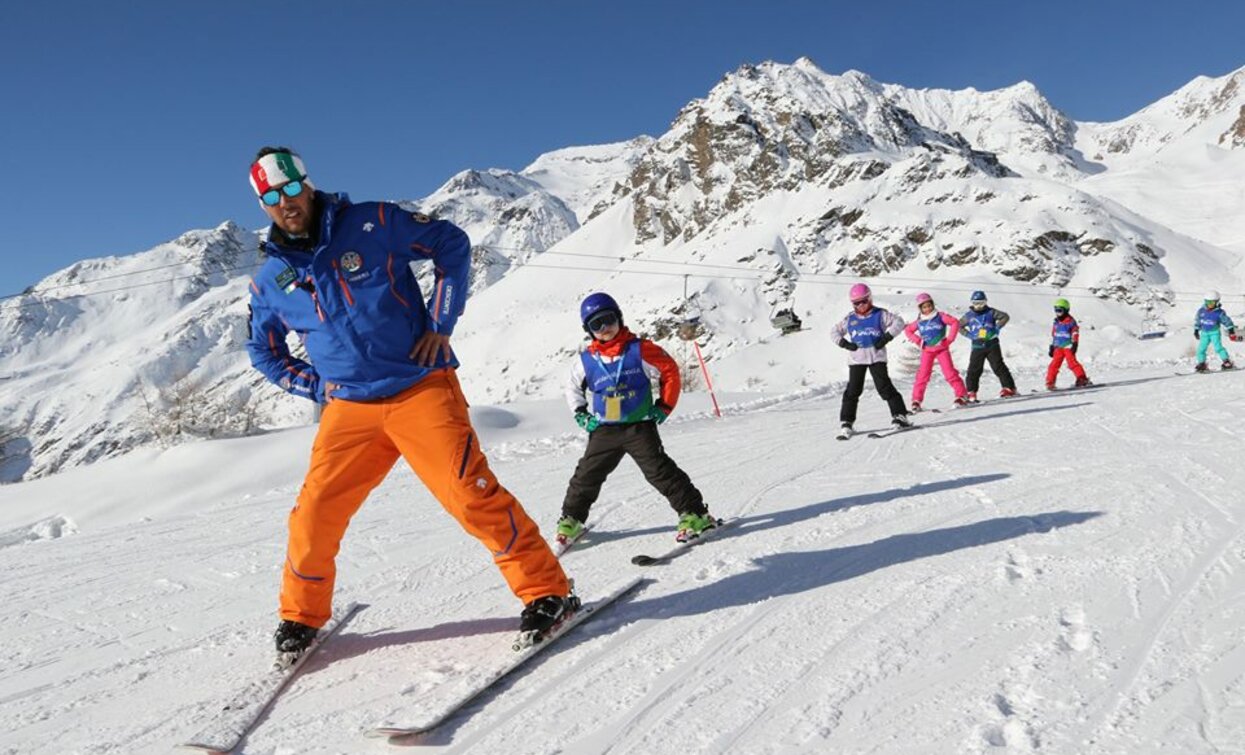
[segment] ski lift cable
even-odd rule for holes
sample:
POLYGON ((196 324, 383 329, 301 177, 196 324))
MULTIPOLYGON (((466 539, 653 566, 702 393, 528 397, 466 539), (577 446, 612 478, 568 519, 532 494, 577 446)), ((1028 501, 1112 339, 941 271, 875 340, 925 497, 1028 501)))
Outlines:
MULTIPOLYGON (((548 265, 537 263, 516 263, 516 268, 529 267, 544 269, 598 272, 613 274, 671 276, 687 278, 692 275, 709 279, 763 281, 767 275, 765 271, 743 266, 733 266, 628 258, 629 262, 673 265, 689 268, 708 268, 740 271, 745 275, 726 275, 709 272, 686 272, 584 267, 567 265, 548 265)), ((0 296, 0 310, 33 308, 47 303, 42 298, 16 303, 10 301, 19 297, 38 296, 51 290, 90 285, 99 281, 118 279, 191 263, 197 260, 188 261, 128 272, 70 284, 62 284, 38 290, 0 296)), ((92 297, 215 274, 257 269, 263 263, 253 263, 102 290, 51 298, 62 301, 92 297)), ((958 283, 927 278, 889 277, 877 281, 875 285, 895 287, 922 287, 934 291, 969 292, 984 284, 958 283)), ((1061 286, 998 281, 985 284, 993 288, 1004 286, 1023 286, 1031 290, 1005 292, 1010 296, 1051 296, 1047 291, 1031 291, 1034 284, 1057 291, 1087 291, 1097 296, 1102 287, 1074 286, 1061 286)), ((813 285, 844 285, 844 279, 859 276, 836 276, 832 274, 804 273, 797 280, 801 283, 813 285)), ((579 253, 545 252, 545 254, 613 260, 621 259, 614 256, 579 253)), ((1173 299, 1177 301, 1200 301, 1203 297, 1201 293, 1173 291, 1173 299)), ((1230 294, 1222 299, 1233 299, 1242 294, 1230 294)))
MULTIPOLYGON (((950 290, 974 290, 984 285, 992 288, 1005 287, 1018 287, 1031 289, 1036 285, 1060 291, 1078 291, 1095 292, 1101 290, 1102 286, 1061 286, 1044 283, 1035 284, 1018 281, 996 281, 985 284, 974 284, 964 283, 962 288, 951 288, 946 285, 951 282, 935 278, 908 276, 889 276, 877 280, 879 285, 916 286, 920 285, 941 286, 950 290)), ((724 265, 686 261, 654 260, 632 257, 626 258, 615 255, 604 255, 576 252, 544 251, 538 253, 545 255, 576 257, 679 266, 689 268, 704 268, 746 271, 761 274, 766 272, 757 268, 740 265, 724 265)), ((834 279, 826 282, 843 283, 843 279, 865 277, 827 273, 799 273, 796 279, 801 282, 818 282, 822 278, 834 279)), ((1178 297, 1202 298, 1202 292, 1184 291, 1171 291, 1178 297)), ((491 248, 519 252, 537 252, 537 250, 487 245, 491 248)), ((1241 296, 1245 298, 1245 294, 1230 294, 1227 298, 1241 296)))

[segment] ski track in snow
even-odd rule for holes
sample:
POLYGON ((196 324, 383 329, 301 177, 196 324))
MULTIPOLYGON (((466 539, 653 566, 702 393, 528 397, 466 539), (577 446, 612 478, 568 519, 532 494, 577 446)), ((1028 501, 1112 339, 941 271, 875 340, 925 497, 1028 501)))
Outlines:
MULTIPOLYGON (((1046 394, 917 418, 923 432, 836 442, 838 394, 819 389, 729 408, 725 419, 682 418, 662 430, 670 454, 690 473, 717 515, 740 517, 736 527, 668 564, 645 570, 655 581, 563 639, 557 647, 479 698, 440 729, 411 742, 433 752, 770 753, 801 752, 1245 752, 1245 471, 1238 471, 1235 428, 1245 416, 1242 380, 1162 380, 1144 375, 1093 391, 1046 394)), ((220 705, 268 663, 291 486, 133 525, 2 543, 6 611, 0 618, 0 752, 162 753, 202 728, 220 705)), ((339 559, 338 600, 370 603, 292 684, 242 746, 245 753, 401 751, 361 737, 366 727, 433 707, 515 631, 519 607, 487 558, 400 466, 355 518, 339 559)), ((592 512, 596 529, 564 561, 586 600, 633 572, 630 556, 667 547, 676 517, 629 462, 623 462, 592 512)), ((549 533, 584 436, 563 434, 488 449, 498 475, 549 533)), ((861 427, 884 426, 884 406, 870 390, 861 400, 861 427)))

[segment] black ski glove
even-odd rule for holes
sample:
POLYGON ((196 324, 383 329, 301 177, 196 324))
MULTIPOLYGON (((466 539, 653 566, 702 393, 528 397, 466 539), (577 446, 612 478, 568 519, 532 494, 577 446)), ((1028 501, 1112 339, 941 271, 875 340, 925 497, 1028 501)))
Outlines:
POLYGON ((854 351, 859 348, 855 343, 851 342, 844 338, 840 338, 837 345, 845 350, 854 351))
POLYGON ((1048 352, 1048 356, 1053 358, 1055 351, 1055 347, 1053 344, 1049 346, 1048 352))
POLYGON ((1200 338, 1200 332, 1196 327, 1193 331, 1193 336, 1195 340, 1199 340, 1200 338))
POLYGON ((1077 353, 1079 342, 1073 342, 1070 347, 1071 350, 1074 355, 1077 353))
POLYGON ((877 340, 874 345, 874 348, 881 349, 885 347, 889 342, 893 340, 894 336, 884 332, 877 340))

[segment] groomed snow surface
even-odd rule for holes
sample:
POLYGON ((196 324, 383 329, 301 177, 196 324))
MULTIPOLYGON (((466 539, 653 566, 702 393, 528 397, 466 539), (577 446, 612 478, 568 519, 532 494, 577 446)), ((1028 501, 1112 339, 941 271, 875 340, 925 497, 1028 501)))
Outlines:
MULTIPOLYGON (((723 419, 709 417, 704 395, 689 396, 663 432, 668 450, 703 490, 715 514, 740 517, 739 526, 670 563, 646 571, 655 581, 578 630, 418 744, 426 752, 519 753, 989 753, 1245 753, 1245 474, 1239 460, 1245 425, 1245 373, 1176 376, 1190 367, 1154 364, 1127 371, 1090 370, 1104 388, 1045 394, 916 417, 923 429, 879 440, 834 441, 841 385, 777 397, 732 396, 723 419)), ((309 428, 127 457, 1 491, 0 753, 166 753, 204 727, 236 689, 269 665, 287 512, 296 494, 314 430, 309 428)), ((473 665, 505 652, 520 610, 482 548, 461 533, 405 467, 398 467, 355 518, 339 558, 338 599, 370 603, 306 668, 242 746, 245 753, 383 753, 402 749, 361 735, 368 726, 425 717, 473 665)), ((549 531, 584 441, 556 402, 477 408, 475 416, 498 475, 549 531)), ((595 537, 563 560, 586 599, 637 572, 629 558, 667 548, 675 517, 630 462, 623 462, 594 508, 595 537)), ((857 428, 885 427, 884 405, 869 388, 857 428)), ((947 407, 951 394, 935 377, 926 405, 947 407)), ((1021 375, 1022 392, 1041 383, 1030 373, 1021 375)), ((998 390, 987 371, 982 394, 998 390)))

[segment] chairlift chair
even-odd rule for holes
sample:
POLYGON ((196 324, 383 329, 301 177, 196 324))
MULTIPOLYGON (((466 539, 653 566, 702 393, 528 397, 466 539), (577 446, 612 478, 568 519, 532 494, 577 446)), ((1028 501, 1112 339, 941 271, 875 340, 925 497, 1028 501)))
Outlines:
POLYGON ((802 330, 802 321, 791 308, 784 308, 774 313, 770 319, 772 326, 779 330, 784 335, 802 330))

